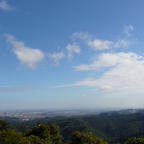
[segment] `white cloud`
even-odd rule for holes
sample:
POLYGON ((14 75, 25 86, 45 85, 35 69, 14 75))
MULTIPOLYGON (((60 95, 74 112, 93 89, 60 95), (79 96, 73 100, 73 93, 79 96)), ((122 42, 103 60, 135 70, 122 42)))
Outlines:
POLYGON ((8 4, 6 0, 1 0, 0 3, 0 9, 5 10, 12 10, 14 8, 8 4))
POLYGON ((21 62, 27 65, 28 67, 33 68, 35 67, 37 63, 43 60, 45 56, 43 52, 42 51, 38 49, 34 49, 26 46, 25 45, 23 42, 19 41, 16 40, 15 37, 9 34, 4 34, 4 35, 6 38, 8 43, 10 43, 13 47, 13 52, 17 57, 20 61, 21 62))
POLYGON ((93 40, 88 40, 87 42, 88 46, 92 47, 94 50, 106 50, 114 48, 125 48, 129 46, 130 45, 130 41, 129 41, 125 39, 121 39, 117 41, 104 40, 94 39, 96 40, 91 41, 93 40))
POLYGON ((139 55, 135 53, 129 52, 131 53, 120 52, 122 53, 112 53, 104 54, 100 55, 96 62, 92 63, 94 64, 87 65, 87 70, 98 70, 102 68, 109 68, 103 73, 102 77, 101 75, 98 79, 88 79, 68 85, 69 86, 86 86, 105 91, 114 92, 125 92, 131 94, 136 94, 140 93, 144 94, 144 88, 143 90, 144 84, 144 57, 139 55))
POLYGON ((94 50, 103 50, 112 48, 113 42, 108 40, 103 40, 95 39, 97 40, 92 40, 94 41, 90 40, 88 42, 88 46, 92 47, 94 50))
MULTIPOLYGON (((100 51, 107 50, 114 48, 124 48, 128 47, 131 43, 131 41, 127 39, 123 38, 122 38, 118 40, 110 40, 106 39, 106 40, 95 38, 93 38, 90 34, 77 32, 72 35, 72 40, 74 40, 74 41, 78 39, 82 40, 90 47, 94 50, 100 51)), ((125 32, 127 31, 127 34, 131 32, 129 31, 132 31, 133 28, 131 24, 130 26, 128 26, 124 29, 126 29, 125 32)))
POLYGON ((119 64, 130 64, 131 62, 131 58, 135 57, 134 53, 126 53, 120 52, 122 53, 114 54, 108 53, 104 53, 98 56, 95 61, 91 64, 83 64, 75 67, 75 70, 80 71, 84 71, 97 70, 101 68, 111 67, 115 66, 119 64))
POLYGON ((59 64, 59 61, 65 57, 65 54, 63 52, 55 53, 57 52, 50 54, 49 53, 49 57, 57 64, 59 64))
POLYGON ((124 28, 123 32, 128 36, 130 36, 132 31, 134 31, 134 29, 133 25, 129 24, 129 25, 124 26, 124 28))
POLYGON ((74 53, 75 54, 80 54, 81 50, 79 46, 76 44, 68 44, 66 47, 67 52, 68 50, 68 58, 71 59, 72 59, 74 53))
POLYGON ((71 38, 73 39, 71 40, 81 39, 82 40, 86 40, 91 39, 91 35, 87 33, 76 32, 74 33, 73 33, 71 38))
POLYGON ((120 40, 116 42, 115 41, 114 47, 117 48, 123 48, 127 47, 132 43, 130 41, 123 39, 120 40))

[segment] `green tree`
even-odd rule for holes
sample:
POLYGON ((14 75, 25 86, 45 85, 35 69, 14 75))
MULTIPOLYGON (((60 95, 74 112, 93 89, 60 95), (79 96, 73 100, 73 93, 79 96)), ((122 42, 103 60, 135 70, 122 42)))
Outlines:
POLYGON ((127 139, 129 140, 124 143, 126 144, 144 144, 144 138, 138 138, 134 137, 129 139, 127 139))
POLYGON ((2 120, 0 120, 0 131, 3 130, 7 130, 11 128, 8 123, 2 120))
POLYGON ((15 132, 12 130, 4 130, 0 131, 0 144, 20 144, 18 143, 22 137, 22 133, 15 132))
POLYGON ((26 133, 16 132, 10 128, 10 127, 7 122, 3 121, 0 121, 0 144, 61 144, 62 142, 62 138, 60 134, 59 127, 55 125, 51 124, 52 125, 40 124, 39 124, 27 132, 26 133))
POLYGON ((12 130, 2 130, 4 131, 0 131, 0 144, 53 144, 52 142, 44 140, 45 139, 41 139, 37 136, 32 135, 27 137, 24 137, 22 133, 16 132, 15 132, 12 130))
POLYGON ((33 135, 38 137, 42 140, 44 141, 42 142, 47 142, 48 144, 48 142, 52 144, 61 144, 62 142, 62 135, 61 137, 59 127, 53 124, 48 125, 46 124, 40 124, 42 123, 39 124, 27 132, 25 134, 26 137, 28 137, 33 135))
POLYGON ((106 142, 102 139, 95 136, 90 132, 82 132, 76 131, 72 136, 71 143, 69 144, 107 144, 107 142, 106 142))

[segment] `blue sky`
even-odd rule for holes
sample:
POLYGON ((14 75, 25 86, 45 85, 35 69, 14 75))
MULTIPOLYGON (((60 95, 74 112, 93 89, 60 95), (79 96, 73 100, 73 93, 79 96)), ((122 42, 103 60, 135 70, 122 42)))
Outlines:
POLYGON ((134 107, 143 108, 144 92, 143 88, 144 86, 144 23, 143 17, 144 9, 143 10, 144 1, 128 0, 124 1, 118 0, 79 0, 75 1, 69 0, 25 0, 0 0, 0 109, 47 109, 52 108, 59 109, 63 109, 112 108, 125 108, 134 107))

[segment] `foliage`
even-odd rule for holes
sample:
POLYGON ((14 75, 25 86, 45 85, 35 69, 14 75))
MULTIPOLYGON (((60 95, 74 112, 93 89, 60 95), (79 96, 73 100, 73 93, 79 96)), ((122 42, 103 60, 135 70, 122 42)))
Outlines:
POLYGON ((0 132, 0 144, 19 144, 17 143, 21 141, 22 134, 21 133, 17 133, 12 130, 3 130, 1 131, 0 132))
POLYGON ((40 124, 39 124, 30 130, 24 133, 18 132, 13 131, 15 130, 9 129, 8 130, 7 124, 3 121, 1 122, 3 127, 1 127, 0 134, 0 144, 61 144, 62 142, 62 136, 60 134, 59 127, 55 125, 51 124, 52 125, 40 124))
POLYGON ((72 135, 75 131, 79 131, 81 132, 85 131, 92 132, 95 136, 100 137, 104 139, 110 143, 113 144, 118 142, 123 144, 127 140, 132 137, 143 137, 144 135, 144 113, 126 114, 110 113, 104 113, 106 114, 94 115, 90 116, 68 117, 61 117, 45 118, 32 120, 24 122, 21 121, 17 119, 5 118, 5 120, 9 123, 3 122, 5 121, 0 121, 0 132, 3 128, 3 130, 11 129, 8 123, 14 127, 15 131, 17 131, 22 132, 23 138, 24 136, 23 140, 26 139, 33 141, 32 139, 38 139, 44 143, 44 141, 51 142, 51 143, 55 141, 60 142, 62 141, 61 137, 60 132, 61 131, 62 136, 64 137, 63 141, 68 143, 69 142, 72 135), (50 128, 51 122, 57 127, 53 128, 57 131, 55 135, 50 133, 51 132, 50 128), (38 126, 37 123, 46 123, 40 125, 42 126, 38 126), (44 129, 40 133, 40 128, 41 130, 44 129), (36 131, 39 131, 37 134, 36 135, 36 131), (56 126, 57 124, 59 127, 56 126), (48 138, 43 138, 46 137, 48 138), (59 129, 60 126, 60 130, 59 129))
POLYGON ((69 144, 107 144, 107 142, 106 142, 102 139, 95 136, 90 132, 83 132, 81 133, 77 131, 77 132, 74 133, 72 137, 71 143, 69 144))
POLYGON ((52 143, 53 144, 61 144, 62 139, 62 135, 61 137, 59 127, 53 124, 47 125, 48 124, 43 124, 39 123, 39 124, 27 132, 25 134, 26 137, 34 135, 35 136, 39 137, 39 138, 52 143))
POLYGON ((134 137, 129 139, 127 139, 129 140, 124 143, 126 144, 144 144, 144 138, 138 138, 134 137))
POLYGON ((6 130, 11 128, 7 122, 2 120, 0 120, 0 132, 2 130, 6 130))

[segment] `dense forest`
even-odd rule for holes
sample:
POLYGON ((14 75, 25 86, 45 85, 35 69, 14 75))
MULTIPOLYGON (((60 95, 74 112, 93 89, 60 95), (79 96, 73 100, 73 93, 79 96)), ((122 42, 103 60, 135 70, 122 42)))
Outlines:
POLYGON ((3 118, 4 121, 1 121, 0 132, 0 138, 1 142, 0 144, 12 144, 14 143, 3 142, 1 141, 6 141, 3 139, 13 139, 13 135, 15 138, 18 137, 23 141, 31 141, 29 143, 25 142, 25 144, 34 144, 32 143, 38 144, 33 141, 41 141, 37 143, 39 144, 45 144, 49 143, 53 144, 66 143, 77 144, 76 140, 80 144, 90 144, 94 143, 98 144, 105 143, 114 143, 112 144, 118 143, 122 143, 128 144, 126 143, 131 143, 133 144, 134 140, 137 143, 144 143, 144 114, 142 113, 128 114, 108 113, 104 113, 104 114, 88 116, 74 117, 59 117, 49 118, 37 119, 29 121, 23 122, 18 119, 12 118, 3 118), (56 140, 54 143, 54 139, 56 140), (133 137, 138 137, 136 138, 133 137))
MULTIPOLYGON (((97 137, 91 132, 84 131, 84 132, 75 131, 72 135, 70 140, 68 141, 70 142, 64 142, 62 135, 61 136, 60 131, 59 126, 58 126, 54 124, 45 124, 39 123, 31 129, 28 130, 24 132, 16 132, 7 122, 0 120, 0 144, 109 144, 104 139, 97 137)), ((144 144, 144 138, 138 138, 134 137, 127 140, 124 144, 144 144)))

